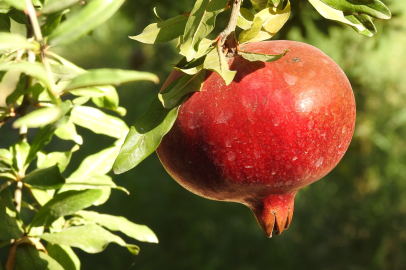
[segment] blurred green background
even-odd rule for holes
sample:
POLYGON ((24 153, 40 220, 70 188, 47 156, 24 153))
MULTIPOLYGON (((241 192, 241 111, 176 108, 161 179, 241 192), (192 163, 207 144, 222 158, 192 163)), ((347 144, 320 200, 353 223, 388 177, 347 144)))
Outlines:
MULTIPOLYGON (((137 243, 141 248, 140 254, 135 257, 119 246, 111 244, 100 254, 87 254, 75 248, 82 261, 82 269, 110 270, 115 269, 281 269, 406 269, 406 31, 406 6, 402 0, 384 0, 394 14, 390 21, 375 20, 379 33, 371 38, 361 36, 349 27, 322 18, 306 0, 292 0, 292 14, 288 23, 275 38, 302 41, 318 47, 338 63, 350 79, 357 101, 357 120, 354 138, 344 158, 334 170, 323 179, 301 190, 296 197, 294 218, 290 228, 281 235, 270 239, 266 238, 249 209, 242 205, 207 200, 190 193, 177 184, 164 170, 155 153, 131 171, 113 177, 117 184, 126 187, 132 194, 128 196, 114 189, 108 202, 97 208, 99 212, 125 216, 133 222, 148 225, 158 236, 160 244, 137 243)), ((158 14, 165 19, 190 11, 195 1, 190 0, 128 0, 116 15, 89 35, 66 47, 57 47, 53 50, 80 66, 86 68, 119 68, 153 72, 159 76, 162 84, 179 58, 175 50, 176 41, 164 44, 152 45, 141 44, 128 38, 139 33, 149 24, 155 22, 152 8, 157 7, 158 14)), ((126 123, 130 124, 143 113, 160 89, 160 85, 143 82, 118 86, 121 106, 127 108, 126 123)), ((68 175, 76 169, 85 156, 99 151, 113 142, 110 138, 79 128, 78 133, 84 136, 84 146, 73 154, 72 162, 64 174, 68 175)), ((0 131, 2 141, 15 142, 16 132, 6 125, 0 131)), ((70 148, 71 144, 54 138, 48 149, 61 150, 70 148)), ((224 26, 228 13, 219 15, 216 33, 224 26)), ((243 6, 250 8, 249 0, 245 0, 243 6)), ((7 256, 2 248, 1 257, 7 256)), ((126 239, 130 244, 135 240, 126 239)))

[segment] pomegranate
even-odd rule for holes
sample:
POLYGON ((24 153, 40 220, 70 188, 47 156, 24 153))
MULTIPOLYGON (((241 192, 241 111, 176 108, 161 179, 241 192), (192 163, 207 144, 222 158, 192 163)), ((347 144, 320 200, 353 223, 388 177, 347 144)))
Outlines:
MULTIPOLYGON (((207 72, 202 90, 193 94, 180 108, 177 120, 169 133, 165 135, 157 151, 159 158, 170 175, 180 184, 188 190, 198 195, 209 199, 242 203, 252 210, 259 224, 269 238, 273 231, 278 234, 288 227, 292 219, 295 195, 299 189, 321 179, 334 168, 343 156, 349 145, 354 130, 355 120, 355 100, 349 81, 338 65, 320 50, 307 44, 290 41, 272 41, 245 44, 240 47, 241 51, 270 54, 278 54, 289 48, 288 54, 272 63, 250 62, 238 55, 229 60, 230 70, 236 70, 237 74, 231 84, 226 86, 222 78, 215 72, 207 72)), ((178 77, 179 73, 174 72, 168 79, 165 86, 178 77)))

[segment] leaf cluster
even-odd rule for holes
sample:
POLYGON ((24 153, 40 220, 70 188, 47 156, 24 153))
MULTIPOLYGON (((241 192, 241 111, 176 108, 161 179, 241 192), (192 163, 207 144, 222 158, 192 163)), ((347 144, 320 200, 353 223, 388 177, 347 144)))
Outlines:
POLYGON ((13 128, 20 129, 20 138, 8 148, 0 148, 0 247, 10 247, 6 269, 80 269, 80 262, 71 247, 79 248, 90 253, 102 252, 109 243, 115 243, 127 248, 132 254, 139 254, 138 246, 128 243, 111 231, 118 231, 138 241, 157 243, 157 237, 148 227, 136 224, 122 217, 83 210, 89 207, 101 205, 108 200, 113 188, 129 194, 125 188, 117 186, 108 174, 112 167, 129 128, 119 116, 125 115, 126 110, 119 106, 118 94, 115 87, 123 83, 138 81, 150 81, 158 83, 158 78, 154 74, 129 70, 113 69, 84 70, 52 51, 51 47, 69 43, 90 32, 113 15, 125 0, 94 0, 84 5, 77 0, 62 1, 58 0, 0 0, 0 108, 0 125, 11 121, 13 128), (115 138, 116 142, 111 146, 85 158, 77 169, 69 175, 63 174, 74 154, 84 142, 76 130, 77 125, 97 133, 115 138), (54 137, 72 142, 73 146, 69 151, 46 152, 45 148, 54 137), (20 24, 26 28, 26 36, 11 31, 11 24, 20 24), (36 134, 28 141, 26 134, 32 127, 36 134), (21 213, 21 206, 27 209, 27 217, 21 213))

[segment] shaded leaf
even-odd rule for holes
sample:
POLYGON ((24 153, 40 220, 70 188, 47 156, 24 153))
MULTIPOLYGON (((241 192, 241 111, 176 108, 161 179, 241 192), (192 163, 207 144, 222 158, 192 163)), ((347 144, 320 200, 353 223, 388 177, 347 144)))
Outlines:
POLYGON ((371 36, 377 33, 377 30, 371 19, 368 15, 363 14, 359 15, 345 15, 345 18, 350 21, 356 24, 360 24, 364 26, 366 30, 360 31, 356 27, 352 26, 354 30, 355 30, 361 34, 367 36, 371 36))
POLYGON ((357 3, 359 4, 354 4, 347 0, 320 0, 329 6, 337 10, 344 11, 342 12, 355 15, 359 15, 363 14, 368 15, 375 18, 383 19, 387 19, 391 18, 391 13, 389 9, 379 0, 368 1, 370 2, 363 4, 357 3))
POLYGON ((85 7, 62 23, 60 25, 49 37, 49 43, 53 45, 58 44, 66 44, 71 42, 91 31, 112 16, 124 2, 124 0, 93 0, 85 5, 85 7))
POLYGON ((218 14, 222 12, 228 4, 228 0, 197 0, 194 6, 188 19, 183 37, 183 42, 180 48, 180 53, 186 57, 188 61, 192 60, 198 52, 200 42, 214 29, 215 24, 215 20, 218 14))
POLYGON ((178 37, 183 34, 189 16, 185 15, 180 15, 175 17, 161 22, 148 25, 142 32, 142 33, 136 36, 130 36, 130 38, 144 43, 151 44, 159 43, 169 41, 174 39, 178 37))
POLYGON ((18 239, 22 237, 24 233, 20 222, 16 218, 18 215, 13 202, 10 191, 6 188, 0 192, 0 241, 4 241, 14 239, 18 239))
POLYGON ((267 62, 272 62, 277 60, 283 57, 289 50, 285 50, 283 53, 276 55, 262 54, 258 53, 246 52, 240 51, 239 54, 244 58, 252 62, 256 61, 267 62))
POLYGON ((140 241, 147 242, 158 243, 158 240, 156 236, 147 226, 135 224, 123 217, 114 216, 105 214, 100 214, 96 212, 90 211, 79 211, 77 214, 86 220, 94 222, 110 230, 115 231, 120 231, 128 236, 140 241))
POLYGON ((30 42, 24 37, 18 34, 6 33, 0 33, 0 41, 1 39, 0 47, 0 51, 4 51, 22 49, 32 50, 36 50, 40 49, 38 44, 34 44, 30 42))
POLYGON ((46 190, 49 189, 58 189, 65 183, 65 179, 64 178, 61 174, 57 165, 54 165, 54 166, 46 168, 42 168, 35 170, 27 175, 21 181, 33 187, 46 190))
POLYGON ((30 227, 48 226, 58 218, 61 216, 69 215, 81 210, 90 206, 102 195, 102 191, 98 190, 89 190, 77 191, 71 190, 56 195, 41 208, 34 217, 30 225, 30 227))
POLYGON ((102 134, 117 138, 121 138, 125 136, 128 132, 128 128, 124 121, 116 117, 108 115, 101 111, 95 108, 84 106, 77 106, 72 110, 71 114, 71 118, 72 122, 78 125, 89 129, 98 134, 102 134))
POLYGON ((206 57, 206 58, 204 62, 204 69, 211 70, 216 72, 222 77, 225 82, 226 85, 229 85, 233 80, 236 73, 236 71, 230 71, 229 68, 228 62, 225 56, 222 52, 218 50, 217 46, 216 49, 212 50, 206 57))
POLYGON ((44 37, 46 37, 53 33, 55 30, 59 25, 64 14, 68 13, 70 11, 68 10, 64 10, 64 11, 56 13, 52 13, 46 16, 46 19, 44 24, 42 25, 41 30, 44 37))
POLYGON ((179 107, 175 107, 171 109, 165 109, 157 97, 152 102, 146 113, 139 118, 131 127, 118 156, 113 166, 113 169, 116 174, 120 174, 133 168, 139 164, 143 160, 155 151, 159 145, 163 137, 172 127, 177 117, 179 107))
POLYGON ((43 252, 39 251, 32 245, 23 243, 17 246, 16 253, 16 265, 18 269, 31 270, 65 270, 58 262, 48 255, 43 252))
POLYGON ((254 19, 254 15, 251 11, 247 9, 242 7, 241 9, 240 7, 239 15, 237 21, 237 26, 245 30, 251 28, 252 23, 254 19))
POLYGON ((46 233, 38 237, 45 240, 51 243, 56 244, 64 245, 79 248, 89 253, 97 253, 102 251, 106 248, 109 243, 116 243, 122 246, 126 247, 134 254, 138 254, 139 250, 138 246, 126 244, 121 238, 113 234, 99 226, 95 224, 90 223, 82 226, 76 226, 70 227, 60 232, 56 233, 46 233))
POLYGON ((175 107, 179 105, 183 97, 187 94, 200 91, 203 85, 204 79, 205 81, 206 71, 201 69, 197 74, 191 75, 186 74, 172 82, 172 83, 168 85, 162 93, 158 94, 158 98, 162 103, 165 108, 170 109, 175 107))
POLYGON ((2 14, 8 12, 3 12, 8 9, 2 9, 2 5, 1 7, 2 2, 0 2, 0 32, 10 32, 11 23, 10 18, 8 14, 2 14))
POLYGON ((146 72, 131 71, 127 70, 113 69, 96 69, 94 70, 89 70, 89 72, 81 74, 74 78, 71 82, 66 88, 65 91, 81 88, 93 86, 114 85, 119 85, 126 82, 145 80, 153 81, 153 82, 157 83, 160 81, 156 75, 146 72))
POLYGON ((48 255, 50 256, 54 259, 66 270, 80 270, 80 268, 81 264, 79 259, 70 246, 60 245, 48 243, 46 249, 47 247, 48 255))
POLYGON ((63 113, 61 108, 59 107, 45 107, 47 108, 43 108, 36 110, 35 110, 24 116, 16 120, 13 124, 13 128, 19 128, 23 126, 27 126, 29 128, 35 128, 42 127, 49 124, 53 123, 59 119, 63 113))

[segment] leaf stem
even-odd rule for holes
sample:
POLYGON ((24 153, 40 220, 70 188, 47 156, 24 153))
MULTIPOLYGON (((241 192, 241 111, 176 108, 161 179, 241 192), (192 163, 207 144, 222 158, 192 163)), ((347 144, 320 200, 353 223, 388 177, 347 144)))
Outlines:
POLYGON ((231 8, 231 12, 229 20, 225 29, 219 34, 219 38, 221 41, 221 45, 223 46, 227 39, 231 34, 235 32, 236 27, 240 8, 242 1, 243 0, 230 0, 232 1, 231 8))
POLYGON ((0 192, 4 189, 11 185, 11 184, 15 182, 14 180, 10 180, 6 182, 1 185, 0 186, 0 192))

